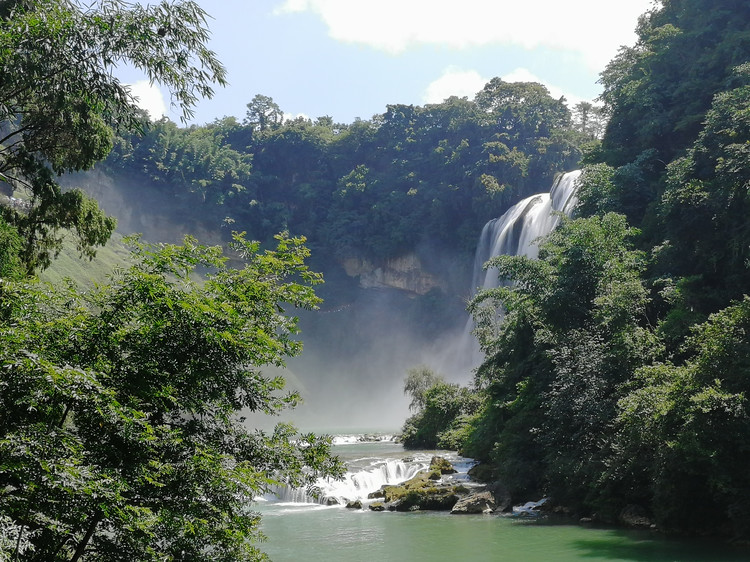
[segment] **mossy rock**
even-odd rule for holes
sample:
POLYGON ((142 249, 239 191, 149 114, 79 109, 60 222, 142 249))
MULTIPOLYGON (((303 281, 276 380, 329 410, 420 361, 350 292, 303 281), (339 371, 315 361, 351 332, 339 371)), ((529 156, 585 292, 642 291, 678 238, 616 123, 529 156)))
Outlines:
POLYGON ((386 507, 385 506, 382 502, 376 502, 372 504, 370 504, 369 509, 372 511, 380 512, 381 511, 385 511, 386 507))
POLYGON ((392 502, 401 498, 411 491, 420 490, 426 488, 432 488, 435 484, 434 472, 420 472, 419 474, 399 485, 386 485, 380 490, 369 495, 375 497, 382 497, 387 502, 392 502), (382 493, 382 496, 376 495, 382 493))
POLYGON ((459 497, 452 488, 438 488, 435 487, 418 490, 411 490, 393 504, 394 511, 439 510, 451 510, 458 501, 459 497))
POLYGON ((382 498, 385 503, 389 504, 388 509, 397 511, 434 510, 450 510, 460 497, 468 492, 467 488, 461 484, 455 485, 441 484, 435 481, 442 479, 442 469, 449 471, 454 469, 449 463, 445 464, 434 459, 445 460, 435 456, 430 470, 420 472, 412 478, 398 485, 385 485, 379 490, 368 495, 369 498, 382 498))
POLYGON ((430 471, 439 471, 440 474, 452 474, 458 472, 452 465, 449 461, 442 457, 434 456, 431 460, 430 467, 430 471))

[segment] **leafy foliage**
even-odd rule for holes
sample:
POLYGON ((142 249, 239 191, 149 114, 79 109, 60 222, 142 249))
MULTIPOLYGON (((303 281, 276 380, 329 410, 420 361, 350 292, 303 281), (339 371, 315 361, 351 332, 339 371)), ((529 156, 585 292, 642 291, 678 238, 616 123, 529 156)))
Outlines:
POLYGON ((240 125, 233 117, 183 131, 166 122, 157 124, 143 136, 130 135, 125 142, 118 142, 104 167, 117 176, 136 176, 143 184, 171 191, 178 205, 174 212, 212 229, 224 219, 264 241, 283 228, 306 234, 313 249, 323 248, 331 258, 364 257, 381 261, 421 247, 438 245, 453 251, 471 251, 481 225, 502 212, 519 197, 540 191, 539 185, 549 185, 557 170, 574 167, 580 156, 579 146, 590 139, 572 129, 569 111, 562 100, 554 100, 541 84, 510 84, 495 78, 474 100, 452 97, 437 105, 389 105, 383 114, 347 125, 334 123, 330 117, 282 121, 283 112, 269 96, 256 95, 248 105, 248 116, 240 125), (237 175, 231 178, 214 164, 224 160, 237 175), (194 195, 199 192, 207 193, 202 200, 194 195))
POLYGON ((417 412, 405 422, 402 431, 402 440, 406 448, 438 448, 457 449, 462 439, 462 432, 465 428, 468 417, 472 414, 479 403, 479 396, 456 384, 446 383, 443 378, 424 365, 409 370, 405 380, 404 391, 412 396, 412 408, 417 412))
POLYGON ((545 485, 567 500, 595 485, 596 466, 606 456, 600 445, 614 414, 619 384, 652 353, 654 340, 641 325, 647 294, 638 276, 642 268, 642 255, 628 248, 627 240, 634 235, 621 215, 610 215, 565 221, 540 247, 539 260, 507 256, 494 257, 486 266, 498 268, 500 276, 512 281, 511 285, 481 292, 471 304, 478 322, 477 333, 488 358, 477 373, 477 385, 486 388, 491 409, 476 421, 476 437, 470 437, 466 451, 481 458, 492 458, 507 484, 517 493, 539 492, 545 485), (504 320, 497 328, 494 319, 499 306, 504 310, 504 320), (548 481, 539 480, 545 474, 548 481))
MULTIPOLYGON (((723 533, 746 538, 750 533, 747 467, 750 434, 746 403, 748 372, 748 264, 747 207, 749 126, 748 59, 749 55, 747 6, 736 1, 662 0, 639 21, 637 45, 623 49, 602 74, 604 110, 610 117, 601 145, 588 146, 578 194, 577 219, 564 222, 542 245, 538 261, 505 256, 490 261, 513 284, 480 293, 471 304, 486 359, 477 372, 477 384, 487 395, 462 444, 466 453, 494 463, 500 476, 519 500, 540 492, 579 512, 614 521, 624 506, 634 503, 650 511, 661 530, 685 533, 723 533)), ((579 107, 575 117, 580 128, 584 107, 579 107)))
POLYGON ((208 39, 204 13, 193 1, 164 2, 146 7, 114 0, 83 5, 76 1, 29 0, 4 3, 0 23, 0 131, 0 179, 29 203, 25 207, 2 206, 3 219, 18 230, 24 245, 21 256, 28 270, 47 267, 61 247, 60 229, 73 230, 83 253, 90 255, 95 247, 103 245, 115 227, 115 221, 102 213, 95 201, 79 190, 63 192, 53 174, 89 169, 111 151, 115 130, 140 128, 144 119, 128 88, 114 77, 112 71, 117 64, 128 63, 144 71, 150 79, 170 87, 174 100, 187 118, 199 96, 212 96, 212 82, 224 83, 224 69, 205 45, 208 39))
POLYGON ((665 528, 696 533, 715 526, 729 523, 737 536, 746 536, 750 530, 750 499, 746 467, 750 450, 750 429, 747 410, 749 347, 747 334, 750 320, 750 300, 746 298, 711 316, 708 321, 696 327, 684 346, 689 358, 682 366, 668 362, 642 368, 630 384, 628 394, 621 399, 615 454, 608 471, 608 477, 618 482, 629 479, 648 484, 654 498, 653 509, 659 524, 665 528), (692 507, 697 504, 702 508, 696 512, 692 507))
POLYGON ((308 253, 300 240, 279 236, 277 249, 260 253, 257 245, 236 234, 234 249, 246 265, 230 269, 219 247, 201 247, 188 237, 183 245, 151 248, 136 242, 134 267, 114 274, 111 283, 85 294, 70 286, 60 292, 41 285, 4 282, 1 287, 2 377, 0 384, 0 507, 14 536, 28 544, 25 553, 5 540, 5 552, 22 559, 77 560, 82 557, 95 560, 257 560, 258 518, 248 507, 253 498, 276 485, 311 486, 319 475, 340 475, 342 468, 330 453, 330 441, 310 435, 298 435, 292 427, 281 424, 271 434, 249 430, 240 417, 244 412, 275 413, 299 400, 295 394, 279 395, 284 380, 263 377, 261 366, 282 364, 284 357, 299 353, 295 318, 284 313, 284 307, 314 307, 318 301, 311 287, 321 279, 303 264, 308 253), (197 267, 210 271, 202 282, 194 277, 197 267))

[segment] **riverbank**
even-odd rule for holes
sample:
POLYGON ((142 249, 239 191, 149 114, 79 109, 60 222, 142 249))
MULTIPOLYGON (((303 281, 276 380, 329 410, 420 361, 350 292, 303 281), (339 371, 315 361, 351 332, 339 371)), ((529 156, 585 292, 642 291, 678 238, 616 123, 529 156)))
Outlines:
POLYGON ((554 514, 537 518, 514 518, 498 511, 485 514, 451 515, 449 511, 371 511, 368 505, 379 500, 365 497, 385 485, 395 485, 400 477, 402 482, 429 468, 432 456, 446 457, 460 471, 451 476, 460 483, 474 462, 447 451, 407 451, 393 440, 364 442, 353 436, 338 436, 336 451, 350 468, 343 482, 321 482, 324 494, 341 498, 341 503, 325 505, 309 497, 265 499, 254 506, 262 515, 262 529, 269 540, 260 546, 274 561, 345 562, 362 558, 409 562, 464 559, 468 554, 477 559, 569 562, 583 560, 594 562, 630 561, 637 562, 704 562, 738 562, 750 559, 750 550, 707 539, 670 539, 648 530, 632 530, 601 525, 595 522, 583 524, 554 514), (357 495, 364 498, 362 509, 347 509, 343 497, 357 495))

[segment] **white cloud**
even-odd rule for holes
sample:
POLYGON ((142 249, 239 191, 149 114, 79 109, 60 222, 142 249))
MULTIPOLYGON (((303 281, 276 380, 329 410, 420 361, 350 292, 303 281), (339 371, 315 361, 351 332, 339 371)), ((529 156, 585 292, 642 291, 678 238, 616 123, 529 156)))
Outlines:
POLYGON ((283 115, 283 121, 285 122, 289 121, 293 121, 299 118, 301 118, 305 120, 312 120, 309 116, 304 113, 295 113, 297 114, 284 112, 283 115))
POLYGON ((439 103, 452 96, 473 98, 476 93, 482 89, 489 79, 481 76, 476 70, 462 70, 456 67, 448 67, 440 77, 429 84, 424 93, 423 98, 423 102, 428 104, 439 103))
POLYGON ((147 80, 141 80, 129 85, 131 93, 134 97, 138 106, 148 112, 151 119, 156 120, 167 114, 167 107, 161 91, 156 85, 151 83, 147 80))
MULTIPOLYGON (((423 103, 440 103, 451 96, 467 97, 472 100, 476 93, 480 91, 491 78, 482 77, 476 70, 465 70, 455 67, 448 67, 441 76, 428 85, 423 95, 423 103)), ((533 82, 540 83, 547 87, 552 97, 558 100, 562 95, 567 99, 567 106, 571 108, 584 99, 568 93, 553 85, 549 84, 525 68, 518 68, 500 77, 504 82, 533 82)))
POLYGON ((285 0, 274 12, 279 15, 306 12, 316 13, 328 25, 330 37, 340 41, 365 44, 394 54, 400 53, 415 45, 438 45, 456 48, 493 45, 515 45, 530 49, 541 46, 579 53, 593 70, 601 70, 613 57, 620 46, 634 44, 637 17, 651 7, 653 0, 630 0, 603 4, 600 0, 511 0, 373 0, 285 0))

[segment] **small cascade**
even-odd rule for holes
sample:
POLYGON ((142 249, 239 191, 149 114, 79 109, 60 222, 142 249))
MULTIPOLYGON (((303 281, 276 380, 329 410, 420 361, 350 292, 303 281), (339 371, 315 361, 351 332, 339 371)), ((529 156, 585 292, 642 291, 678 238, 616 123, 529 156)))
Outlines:
POLYGON ((367 443, 381 443, 394 442, 396 436, 392 434, 385 434, 373 433, 371 434, 360 434, 338 435, 334 436, 332 441, 334 445, 347 445, 367 443))
MULTIPOLYGON (((493 257, 502 255, 538 257, 538 239, 548 234, 560 223, 560 213, 570 216, 577 202, 576 183, 581 171, 577 170, 558 176, 549 193, 544 193, 531 196, 519 202, 500 217, 489 221, 482 230, 475 255, 472 283, 472 290, 490 289, 500 285, 496 268, 483 269, 484 264, 493 257)), ((472 358, 472 366, 476 368, 481 362, 482 356, 475 338, 471 334, 474 327, 473 320, 469 318, 464 333, 464 340, 468 342, 471 349, 467 352, 472 358)))
POLYGON ((429 460, 386 460, 380 459, 373 462, 369 467, 359 470, 347 472, 342 480, 321 480, 315 484, 321 490, 318 498, 308 495, 304 489, 285 488, 276 492, 273 496, 267 496, 266 500, 294 503, 345 504, 350 501, 366 500, 369 493, 379 490, 385 484, 397 484, 413 478, 417 473, 429 467, 429 460))

